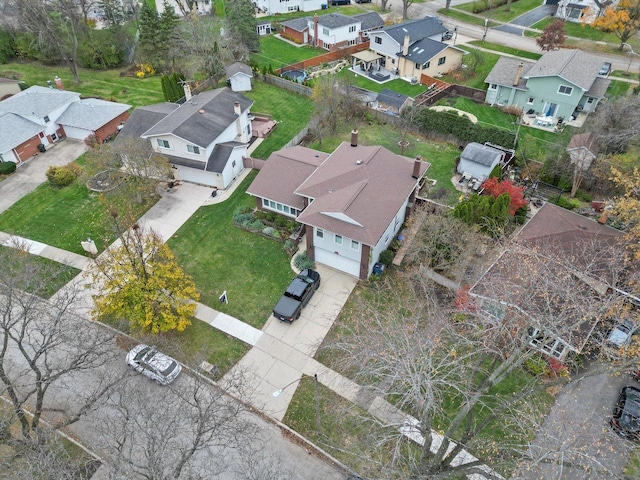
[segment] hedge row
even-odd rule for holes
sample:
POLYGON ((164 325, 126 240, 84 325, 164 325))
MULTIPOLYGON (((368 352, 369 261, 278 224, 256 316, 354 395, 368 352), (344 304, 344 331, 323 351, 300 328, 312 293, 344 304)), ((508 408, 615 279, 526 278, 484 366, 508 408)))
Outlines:
POLYGON ((416 115, 415 122, 421 127, 428 131, 434 131, 455 136, 461 143, 476 142, 481 143, 490 142, 494 144, 510 146, 514 144, 515 138, 515 133, 499 128, 475 124, 465 116, 460 116, 455 113, 447 112, 440 112, 428 109, 424 109, 416 115))

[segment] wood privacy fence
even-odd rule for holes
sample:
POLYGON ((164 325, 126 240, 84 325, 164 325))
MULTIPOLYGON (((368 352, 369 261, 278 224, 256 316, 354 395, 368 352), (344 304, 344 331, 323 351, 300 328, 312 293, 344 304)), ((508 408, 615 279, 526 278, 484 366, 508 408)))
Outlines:
POLYGON ((293 82, 285 78, 267 74, 263 77, 265 82, 290 91, 307 97, 311 97, 313 93, 313 89, 304 85, 302 85, 296 82, 293 82))
POLYGON ((274 71, 277 75, 285 71, 299 69, 303 70, 312 67, 340 59, 347 58, 354 53, 355 53, 369 49, 369 41, 355 45, 322 54, 318 56, 298 62, 284 66, 274 71))

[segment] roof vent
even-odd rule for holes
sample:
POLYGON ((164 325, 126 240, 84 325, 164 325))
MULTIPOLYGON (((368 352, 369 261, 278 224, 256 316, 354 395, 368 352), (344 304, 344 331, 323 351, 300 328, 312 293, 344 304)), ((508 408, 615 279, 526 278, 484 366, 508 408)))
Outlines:
POLYGON ((205 112, 205 110, 204 109, 200 109, 199 112, 200 114, 204 114, 205 112))
POLYGON ((359 159, 356 161, 356 165, 360 165, 364 162, 360 159, 359 159))
POLYGON ((587 230, 587 227, 584 225, 578 225, 578 229, 579 228, 583 230, 587 230))

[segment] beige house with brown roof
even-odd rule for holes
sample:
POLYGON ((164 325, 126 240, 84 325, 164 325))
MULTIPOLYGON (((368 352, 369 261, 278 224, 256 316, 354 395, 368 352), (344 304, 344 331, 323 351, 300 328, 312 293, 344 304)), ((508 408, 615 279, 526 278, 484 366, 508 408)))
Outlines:
POLYGON ((352 132, 351 142, 343 142, 333 153, 329 154, 302 147, 294 147, 273 153, 246 192, 256 197, 258 209, 277 212, 296 220, 305 226, 308 256, 316 261, 362 279, 369 276, 382 251, 387 248, 401 227, 413 205, 413 199, 419 180, 428 168, 428 163, 397 155, 381 146, 363 146, 358 144, 357 132, 352 132))

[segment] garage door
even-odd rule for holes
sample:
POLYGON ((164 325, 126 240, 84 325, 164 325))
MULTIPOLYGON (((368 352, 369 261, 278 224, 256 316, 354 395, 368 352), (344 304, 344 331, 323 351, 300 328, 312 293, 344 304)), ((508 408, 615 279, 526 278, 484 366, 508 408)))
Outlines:
POLYGON ((360 268, 360 264, 359 262, 319 248, 315 248, 315 258, 316 262, 329 266, 354 276, 359 277, 360 268))
POLYGON ((29 140, 16 147, 14 151, 20 161, 25 161, 35 155, 39 152, 38 146, 42 142, 37 135, 29 140))

